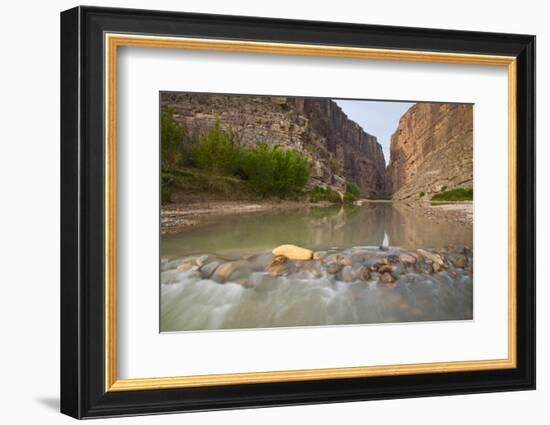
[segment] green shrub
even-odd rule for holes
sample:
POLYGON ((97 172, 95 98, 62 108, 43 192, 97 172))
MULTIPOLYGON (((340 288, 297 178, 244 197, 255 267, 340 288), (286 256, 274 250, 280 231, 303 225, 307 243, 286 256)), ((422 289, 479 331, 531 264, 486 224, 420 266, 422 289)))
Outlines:
POLYGON ((227 196, 230 195, 232 199, 247 197, 256 193, 251 190, 248 182, 233 176, 216 175, 211 173, 194 168, 182 168, 170 174, 172 180, 171 187, 175 190, 181 191, 189 194, 196 193, 207 193, 227 196))
POLYGON ((346 186, 346 192, 352 195, 356 198, 359 198, 361 195, 361 190, 359 186, 356 183, 352 182, 348 182, 346 186))
POLYGON ((200 137, 197 143, 193 146, 192 151, 193 163, 198 168, 216 174, 231 174, 235 172, 238 166, 238 161, 240 153, 240 148, 235 142, 232 132, 221 129, 220 122, 218 118, 214 125, 206 135, 200 137))
POLYGON ((335 174, 340 175, 343 173, 343 169, 342 165, 338 160, 334 159, 330 159, 329 162, 329 167, 332 173, 335 174))
POLYGON ((284 197, 302 190, 305 186, 309 178, 310 168, 309 161, 299 153, 291 150, 284 150, 277 147, 270 147, 267 143, 263 142, 254 148, 244 149, 240 152, 237 169, 237 174, 248 180, 255 191, 262 196, 273 195, 284 197))
POLYGON ((308 194, 310 202, 315 203, 325 201, 335 203, 341 203, 341 198, 339 193, 329 188, 325 188, 317 186, 310 190, 308 194))
POLYGON ((344 195, 344 202, 348 203, 352 203, 358 200, 358 197, 355 195, 349 192, 346 192, 344 195))
POLYGON ((173 170, 179 166, 183 159, 183 145, 184 129, 175 123, 173 116, 175 108, 171 106, 163 110, 161 116, 161 167, 163 171, 169 171, 173 170))
POLYGON ((171 201, 171 197, 174 190, 174 178, 170 175, 162 172, 161 179, 161 205, 165 205, 171 201))
MULTIPOLYGON (((285 197, 302 193, 310 174, 310 164, 307 158, 296 151, 283 149, 271 146, 264 142, 253 148, 242 148, 236 143, 232 132, 221 128, 218 118, 213 127, 204 135, 194 142, 191 151, 191 161, 186 162, 192 164, 197 172, 193 175, 188 172, 184 179, 181 175, 178 180, 187 184, 189 180, 195 181, 203 190, 211 192, 223 192, 225 187, 231 187, 234 183, 229 183, 229 179, 239 180, 254 193, 263 196, 274 196, 285 197)), ((165 124, 163 114, 163 143, 165 136, 170 142, 177 137, 180 141, 184 136, 183 131, 178 134, 172 125, 173 121, 171 116, 172 110, 168 110, 165 124)), ((168 167, 163 167, 163 171, 174 175, 192 169, 184 167, 181 158, 168 167)), ((162 195, 163 200, 169 200, 169 189, 164 187, 163 180, 162 195)), ((181 190, 181 184, 176 184, 181 190)))
POLYGON ((419 198, 420 196, 421 198, 425 196, 425 192, 421 191, 419 194, 419 198))
POLYGON ((473 188, 458 188, 447 191, 438 193, 431 197, 431 201, 473 201, 473 188))

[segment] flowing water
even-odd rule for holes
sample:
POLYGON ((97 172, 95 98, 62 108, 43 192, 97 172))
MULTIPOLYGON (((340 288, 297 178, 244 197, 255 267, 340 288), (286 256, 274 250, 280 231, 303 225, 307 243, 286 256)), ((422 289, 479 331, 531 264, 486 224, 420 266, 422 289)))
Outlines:
POLYGON ((226 216, 176 234, 163 235, 161 242, 161 331, 174 331, 379 323, 434 320, 463 320, 472 318, 473 283, 472 278, 472 226, 432 220, 408 207, 386 203, 368 203, 361 206, 314 208, 226 216), (399 270, 394 275, 396 281, 382 282, 379 273, 367 271, 365 276, 363 270, 401 255, 414 254, 418 248, 435 250, 455 245, 466 246, 467 266, 454 267, 454 263, 445 261, 445 269, 420 272, 421 267, 432 267, 421 260, 414 266, 399 262, 392 267, 399 270), (273 258, 270 251, 281 244, 295 244, 323 254, 327 260, 284 263, 284 271, 275 272, 270 264, 273 258), (329 272, 331 257, 346 265, 338 267, 338 272, 329 272))

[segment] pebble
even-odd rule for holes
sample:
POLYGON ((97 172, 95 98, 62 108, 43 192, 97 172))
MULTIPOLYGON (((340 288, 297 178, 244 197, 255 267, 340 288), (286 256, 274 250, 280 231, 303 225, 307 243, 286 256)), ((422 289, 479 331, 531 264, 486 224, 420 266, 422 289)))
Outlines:
POLYGON ((329 263, 325 266, 325 270, 330 274, 335 274, 339 272, 342 267, 341 264, 340 264, 336 262, 331 262, 333 263, 329 263))
POLYGON ((417 253, 429 260, 433 263, 437 263, 440 267, 444 265, 442 258, 439 254, 435 254, 427 251, 423 249, 417 249, 417 253))
POLYGON ((399 257, 399 261, 406 264, 414 264, 417 262, 417 258, 414 256, 410 254, 400 254, 399 257))
POLYGON ((213 261, 211 262, 206 264, 200 267, 199 270, 204 278, 210 278, 215 271, 216 269, 221 263, 220 261, 213 261))
POLYGON ((464 268, 467 266, 468 262, 466 256, 461 254, 462 255, 450 256, 449 258, 452 264, 456 267, 460 268, 464 268))
POLYGON ((382 273, 379 278, 382 283, 390 284, 395 282, 396 280, 391 274, 386 272, 387 273, 382 273))
POLYGON ((229 262, 228 263, 224 263, 217 267, 212 276, 213 280, 220 282, 224 282, 233 272, 234 271, 234 267, 233 263, 229 262))
POLYGON ((188 262, 185 262, 177 266, 177 270, 183 272, 191 270, 191 269, 196 266, 192 263, 188 262))
POLYGON ((366 281, 370 280, 371 276, 371 274, 370 270, 366 267, 362 266, 359 270, 358 276, 361 280, 366 281))
POLYGON ((351 282, 356 280, 357 278, 357 274, 353 268, 349 265, 347 265, 340 271, 339 276, 340 280, 347 282, 351 282))

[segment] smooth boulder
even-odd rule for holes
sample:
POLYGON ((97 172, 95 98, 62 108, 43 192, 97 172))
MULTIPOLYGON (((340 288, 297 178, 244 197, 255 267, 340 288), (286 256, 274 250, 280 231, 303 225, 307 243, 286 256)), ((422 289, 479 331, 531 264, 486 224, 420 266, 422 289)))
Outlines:
POLYGON ((294 245, 288 244, 284 244, 286 245, 281 245, 272 250, 272 254, 276 256, 283 256, 289 259, 296 260, 307 260, 312 259, 313 255, 313 251, 294 245))

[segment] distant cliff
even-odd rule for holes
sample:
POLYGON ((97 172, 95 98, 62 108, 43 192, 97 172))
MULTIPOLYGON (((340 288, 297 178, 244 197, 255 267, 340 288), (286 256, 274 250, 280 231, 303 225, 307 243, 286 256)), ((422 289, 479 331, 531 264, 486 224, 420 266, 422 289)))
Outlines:
POLYGON ((390 153, 390 162, 387 168, 386 181, 388 191, 394 200, 418 200, 446 190, 462 187, 472 187, 473 179, 473 106, 464 104, 418 103, 409 109, 401 118, 397 129, 391 138, 390 153))
POLYGON ((344 191, 346 181, 352 181, 358 184, 365 196, 376 196, 386 193, 386 176, 385 163, 382 148, 375 137, 367 133, 357 124, 349 119, 334 101, 327 99, 281 97, 162 93, 160 102, 164 105, 173 105, 175 109, 174 119, 192 134, 203 132, 219 118, 222 128, 231 128, 238 143, 244 146, 253 146, 263 141, 283 148, 296 150, 307 156, 312 163, 311 184, 326 184, 344 191))

